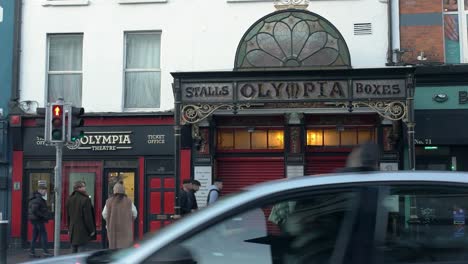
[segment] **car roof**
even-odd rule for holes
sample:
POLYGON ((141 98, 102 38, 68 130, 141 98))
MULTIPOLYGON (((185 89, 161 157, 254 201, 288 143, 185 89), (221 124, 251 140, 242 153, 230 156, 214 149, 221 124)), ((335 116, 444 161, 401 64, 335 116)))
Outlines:
MULTIPOLYGON (((396 183, 425 182, 429 183, 468 184, 468 173, 456 172, 411 171, 398 171, 396 172, 356 172, 307 176, 296 177, 291 179, 284 179, 262 183, 245 188, 244 191, 230 197, 223 199, 196 213, 190 215, 163 229, 158 232, 159 234, 152 238, 141 244, 139 250, 141 250, 143 255, 149 256, 151 252, 155 249, 163 247, 169 243, 176 237, 182 234, 193 231, 197 225, 205 224, 207 221, 236 208, 240 205, 251 202, 268 195, 296 189, 312 187, 354 184, 365 183, 396 183)), ((136 261, 140 261, 136 255, 132 255, 127 258, 122 256, 120 263, 131 260, 136 261)))
POLYGON ((261 183, 244 188, 244 190, 257 191, 266 189, 269 191, 280 191, 284 189, 292 189, 301 187, 320 186, 338 184, 346 184, 372 182, 409 182, 413 181, 422 182, 468 183, 468 173, 464 172, 438 171, 367 171, 365 172, 351 172, 341 173, 321 174, 281 179, 273 181, 261 183))

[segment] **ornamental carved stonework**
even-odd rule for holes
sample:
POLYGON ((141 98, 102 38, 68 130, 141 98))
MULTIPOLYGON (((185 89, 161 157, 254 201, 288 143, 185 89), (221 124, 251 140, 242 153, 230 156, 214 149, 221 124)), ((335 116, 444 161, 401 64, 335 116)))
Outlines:
POLYGON ((307 8, 309 4, 309 0, 275 0, 275 8, 278 10, 291 9, 305 9, 307 8))
POLYGON ((300 134, 300 127, 291 127, 290 130, 290 153, 294 154, 299 153, 301 153, 300 134))
POLYGON ((208 128, 199 128, 201 140, 199 154, 209 154, 210 147, 209 142, 209 132, 208 128))

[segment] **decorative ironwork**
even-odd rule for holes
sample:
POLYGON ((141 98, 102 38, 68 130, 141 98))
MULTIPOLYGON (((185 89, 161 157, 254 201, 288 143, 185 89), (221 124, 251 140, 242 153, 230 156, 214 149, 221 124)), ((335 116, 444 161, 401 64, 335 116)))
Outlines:
POLYGON ((340 103, 335 104, 344 108, 348 108, 348 112, 352 112, 354 108, 358 108, 364 106, 371 108, 375 111, 381 116, 390 120, 404 120, 407 116, 408 110, 407 112, 407 107, 406 103, 399 101, 385 102, 387 101, 379 101, 375 102, 369 101, 356 101, 358 102, 340 103))
MULTIPOLYGON (((343 37, 337 29, 328 21, 324 18, 316 14, 305 10, 289 9, 275 12, 254 23, 252 27, 246 32, 239 45, 237 51, 235 65, 236 70, 242 69, 263 68, 307 68, 330 67, 351 67, 349 51, 346 43, 343 37)), ((298 0, 282 0, 282 2, 289 3, 302 2, 298 0)))
POLYGON ((214 112, 219 109, 224 109, 229 111, 233 111, 234 114, 237 114, 237 111, 245 108, 249 108, 251 104, 218 104, 214 105, 208 104, 192 104, 188 105, 184 105, 182 108, 181 113, 182 124, 195 124, 207 118, 214 112))
POLYGON ((305 9, 307 8, 309 4, 309 0, 275 0, 275 6, 278 10, 285 9, 292 9, 290 8, 299 9, 305 9))
POLYGON ((81 140, 79 139, 76 140, 70 143, 69 142, 65 143, 65 145, 68 149, 73 150, 74 150, 78 149, 81 145, 81 140))

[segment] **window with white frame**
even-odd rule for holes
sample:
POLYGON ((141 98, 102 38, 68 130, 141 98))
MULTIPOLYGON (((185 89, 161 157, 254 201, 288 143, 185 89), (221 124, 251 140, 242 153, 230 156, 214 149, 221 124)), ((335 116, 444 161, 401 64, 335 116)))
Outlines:
POLYGON ((468 0, 460 1, 462 0, 443 0, 444 14, 443 12, 444 29, 445 63, 468 63, 468 27, 467 23, 468 7, 468 0))
POLYGON ((48 37, 48 51, 47 98, 48 102, 53 102, 62 97, 66 102, 71 102, 75 106, 81 106, 82 94, 82 64, 83 34, 50 34, 48 37))
POLYGON ((124 108, 128 109, 137 108, 160 108, 160 103, 161 68, 160 67, 160 52, 161 32, 128 32, 125 34, 126 44, 124 83, 124 108))
POLYGON ((42 5, 45 6, 80 6, 89 5, 90 1, 88 0, 43 0, 42 5))

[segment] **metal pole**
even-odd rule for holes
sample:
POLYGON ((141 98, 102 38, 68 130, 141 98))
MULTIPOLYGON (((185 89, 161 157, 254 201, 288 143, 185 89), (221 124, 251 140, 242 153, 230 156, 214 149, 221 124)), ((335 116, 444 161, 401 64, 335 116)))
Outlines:
POLYGON ((415 170, 415 137, 414 132, 415 134, 414 106, 414 93, 415 85, 414 80, 414 76, 412 73, 408 75, 407 82, 407 98, 406 102, 407 108, 407 119, 406 121, 408 142, 409 170, 415 170))
POLYGON ((56 155, 55 178, 55 215, 54 238, 54 256, 59 256, 60 244, 61 219, 61 208, 62 190, 61 186, 62 176, 62 152, 63 144, 63 142, 56 143, 56 155))
POLYGON ((175 167, 175 215, 180 216, 180 201, 179 197, 180 193, 180 161, 181 139, 181 93, 180 89, 179 80, 175 78, 175 82, 173 87, 174 99, 175 97, 174 104, 174 119, 175 123, 174 128, 175 146, 175 155, 174 159, 175 167))
POLYGON ((6 263, 7 258, 8 240, 7 231, 8 233, 8 225, 9 221, 7 220, 0 220, 0 262, 1 264, 6 263))

